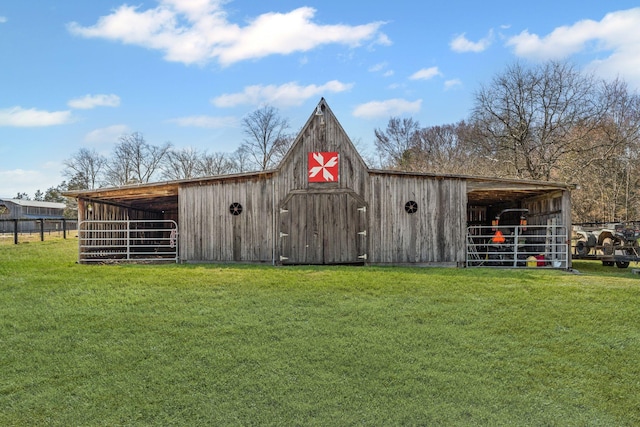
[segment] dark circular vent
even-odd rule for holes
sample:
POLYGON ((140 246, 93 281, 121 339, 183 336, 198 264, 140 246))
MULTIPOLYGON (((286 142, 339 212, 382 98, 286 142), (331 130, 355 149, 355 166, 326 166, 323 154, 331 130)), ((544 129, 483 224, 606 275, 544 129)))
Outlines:
POLYGON ((405 210, 408 214, 412 214, 416 212, 418 210, 418 206, 416 202, 414 201, 408 201, 405 205, 405 210))
POLYGON ((242 212, 242 205, 239 203, 232 203, 230 206, 230 213, 235 216, 240 215, 242 212))

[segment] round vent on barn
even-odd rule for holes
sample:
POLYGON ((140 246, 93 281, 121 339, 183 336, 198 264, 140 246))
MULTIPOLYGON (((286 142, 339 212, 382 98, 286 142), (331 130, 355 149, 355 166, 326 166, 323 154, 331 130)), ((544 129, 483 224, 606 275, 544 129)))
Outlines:
POLYGON ((232 203, 230 206, 230 213, 235 216, 240 215, 242 212, 242 205, 239 203, 232 203))
POLYGON ((416 202, 414 201, 408 201, 405 205, 405 210, 408 214, 412 214, 416 212, 418 210, 418 206, 416 202))

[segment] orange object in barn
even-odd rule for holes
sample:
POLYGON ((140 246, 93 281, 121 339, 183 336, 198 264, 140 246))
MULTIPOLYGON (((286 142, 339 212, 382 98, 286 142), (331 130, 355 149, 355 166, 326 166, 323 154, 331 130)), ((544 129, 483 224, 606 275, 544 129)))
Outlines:
POLYGON ((500 244, 505 242, 505 238, 501 231, 499 229, 494 235, 492 239, 491 238, 492 243, 496 243, 500 244))

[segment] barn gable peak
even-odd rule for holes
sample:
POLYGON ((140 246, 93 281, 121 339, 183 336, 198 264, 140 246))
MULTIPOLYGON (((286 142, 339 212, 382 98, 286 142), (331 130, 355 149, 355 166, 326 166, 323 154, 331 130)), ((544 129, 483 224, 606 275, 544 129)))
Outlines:
POLYGON ((301 129, 288 152, 282 160, 277 169, 284 173, 303 170, 305 175, 296 177, 297 182, 295 186, 299 188, 305 187, 307 182, 314 182, 313 178, 317 178, 315 182, 322 182, 322 175, 334 182, 341 182, 341 177, 344 182, 340 187, 346 187, 350 185, 347 174, 351 175, 356 171, 360 174, 367 174, 368 168, 347 134, 324 98, 322 97, 311 113, 306 123, 301 129), (325 162, 336 168, 329 171, 323 167, 325 162), (318 171, 322 171, 321 175, 317 176, 318 171), (315 166, 316 173, 312 170, 315 166))

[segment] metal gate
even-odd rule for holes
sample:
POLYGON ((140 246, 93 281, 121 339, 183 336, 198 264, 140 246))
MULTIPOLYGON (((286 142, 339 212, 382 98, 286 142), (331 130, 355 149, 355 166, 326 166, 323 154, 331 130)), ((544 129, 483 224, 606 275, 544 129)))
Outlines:
POLYGON ((178 227, 176 222, 172 220, 118 220, 114 221, 100 220, 90 220, 80 222, 78 233, 79 243, 79 263, 102 262, 164 262, 169 261, 178 262, 178 227))
POLYGON ((503 227, 481 226, 472 226, 467 228, 466 267, 486 266, 492 267, 528 267, 569 268, 569 249, 567 227, 558 225, 550 224, 539 226, 511 226, 503 227))

